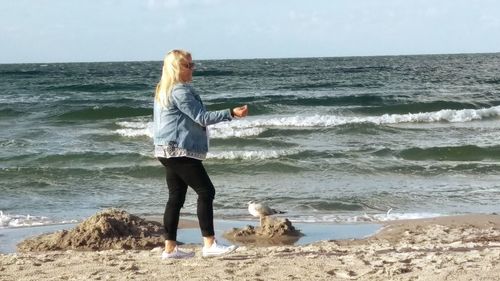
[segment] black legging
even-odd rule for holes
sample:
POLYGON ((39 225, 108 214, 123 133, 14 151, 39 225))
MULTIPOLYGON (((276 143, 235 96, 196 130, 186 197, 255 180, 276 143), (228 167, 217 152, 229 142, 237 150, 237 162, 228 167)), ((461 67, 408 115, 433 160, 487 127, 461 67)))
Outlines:
POLYGON ((204 237, 214 236, 213 213, 213 201, 215 194, 215 189, 203 165, 201 160, 185 157, 163 158, 157 158, 166 167, 166 179, 169 195, 164 214, 164 224, 166 235, 166 239, 176 241, 180 210, 183 206, 188 186, 194 189, 198 196, 197 205, 197 214, 202 235, 204 237))

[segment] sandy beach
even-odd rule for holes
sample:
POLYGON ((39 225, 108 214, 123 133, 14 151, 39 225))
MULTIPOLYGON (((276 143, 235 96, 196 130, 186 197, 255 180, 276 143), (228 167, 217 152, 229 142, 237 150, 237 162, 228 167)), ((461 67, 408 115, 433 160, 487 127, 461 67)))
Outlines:
POLYGON ((186 249, 197 252, 194 258, 182 260, 160 260, 161 247, 152 250, 56 251, 32 252, 0 255, 0 280, 201 280, 455 280, 500 280, 500 215, 468 215, 460 216, 389 222, 375 235, 365 239, 320 241, 309 245, 297 246, 279 246, 259 247, 252 245, 241 246, 233 253, 223 257, 211 258, 201 258, 200 245, 184 245, 186 249))

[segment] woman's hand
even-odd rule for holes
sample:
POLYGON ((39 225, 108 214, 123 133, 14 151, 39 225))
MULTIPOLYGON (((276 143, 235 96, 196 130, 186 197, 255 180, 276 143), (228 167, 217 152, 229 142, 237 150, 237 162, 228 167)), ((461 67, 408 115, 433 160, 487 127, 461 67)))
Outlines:
POLYGON ((232 109, 232 112, 235 118, 236 117, 241 118, 247 116, 248 112, 248 110, 247 105, 244 105, 240 107, 236 107, 232 109))

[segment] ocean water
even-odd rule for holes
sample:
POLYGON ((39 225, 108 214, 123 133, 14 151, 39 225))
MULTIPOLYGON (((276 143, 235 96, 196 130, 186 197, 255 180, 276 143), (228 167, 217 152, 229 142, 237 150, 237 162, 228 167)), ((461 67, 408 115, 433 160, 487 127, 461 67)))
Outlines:
MULTIPOLYGON (((211 146, 205 165, 216 187, 215 218, 228 220, 249 219, 245 203, 251 200, 262 200, 287 213, 288 218, 298 222, 344 222, 377 221, 455 214, 500 212, 500 54, 458 55, 230 60, 198 61, 193 84, 209 109, 215 110, 247 104, 251 113, 248 118, 210 126, 211 146)), ((139 215, 162 215, 167 198, 163 167, 153 156, 151 129, 153 92, 161 72, 161 62, 118 62, 110 63, 24 64, 0 65, 0 228, 77 222, 105 208, 117 207, 139 215)), ((190 189, 182 213, 184 217, 194 217, 196 212, 196 194, 190 189)))

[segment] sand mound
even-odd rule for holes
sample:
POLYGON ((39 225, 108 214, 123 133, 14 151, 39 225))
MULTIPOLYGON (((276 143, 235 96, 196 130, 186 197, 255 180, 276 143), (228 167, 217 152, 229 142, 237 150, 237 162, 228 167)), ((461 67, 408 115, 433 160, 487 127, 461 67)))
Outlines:
POLYGON ((224 234, 225 238, 233 242, 237 242, 245 244, 270 245, 282 245, 293 244, 303 235, 300 230, 296 229, 288 219, 284 218, 280 218, 264 217, 262 221, 262 227, 256 227, 249 225, 242 228, 234 228, 230 231, 224 234))
POLYGON ((84 250, 125 249, 150 249, 164 245, 164 239, 162 235, 164 231, 162 226, 159 222, 147 221, 137 216, 130 214, 122 210, 111 209, 100 212, 89 218, 70 230, 63 230, 50 234, 46 234, 22 241, 17 246, 18 251, 22 252, 33 251, 44 251, 73 249, 84 250))

